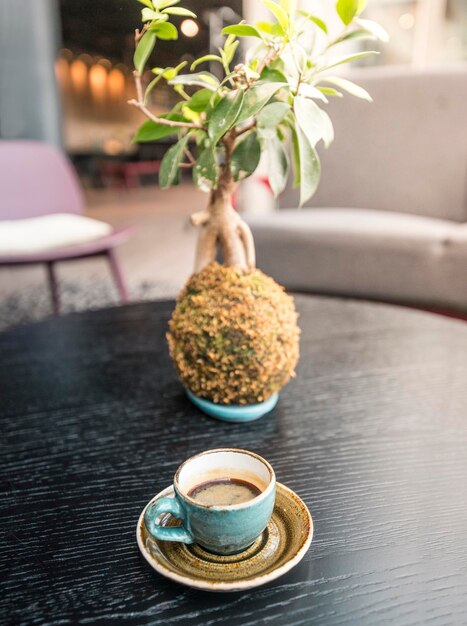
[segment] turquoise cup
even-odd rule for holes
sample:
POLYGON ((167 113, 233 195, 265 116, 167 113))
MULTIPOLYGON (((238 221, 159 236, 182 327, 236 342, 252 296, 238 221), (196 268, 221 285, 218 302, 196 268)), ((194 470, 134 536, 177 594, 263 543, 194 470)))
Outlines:
POLYGON ((174 486, 175 496, 163 498, 149 505, 144 516, 146 528, 153 537, 159 540, 181 542, 187 544, 195 543, 216 554, 227 555, 241 552, 252 544, 267 526, 274 508, 276 489, 276 480, 274 471, 267 461, 255 453, 238 449, 216 449, 203 452, 190 458, 180 465, 174 477, 174 486), (201 504, 188 495, 195 487, 213 481, 229 478, 245 481, 255 486, 261 493, 247 502, 231 505, 213 505, 201 504), (167 513, 182 521, 182 526, 169 526, 160 524, 160 516, 167 513))

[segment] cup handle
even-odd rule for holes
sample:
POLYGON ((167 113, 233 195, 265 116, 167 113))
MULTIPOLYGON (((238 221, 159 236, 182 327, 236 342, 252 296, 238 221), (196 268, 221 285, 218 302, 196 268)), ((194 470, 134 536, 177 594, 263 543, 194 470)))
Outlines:
POLYGON ((194 543, 194 539, 192 535, 184 526, 180 527, 167 527, 161 526, 158 522, 159 516, 164 513, 168 513, 181 520, 185 524, 186 517, 185 512, 176 497, 165 497, 149 505, 145 513, 144 518, 145 524, 148 531, 154 538, 165 541, 170 541, 181 542, 186 544, 190 544, 194 543))

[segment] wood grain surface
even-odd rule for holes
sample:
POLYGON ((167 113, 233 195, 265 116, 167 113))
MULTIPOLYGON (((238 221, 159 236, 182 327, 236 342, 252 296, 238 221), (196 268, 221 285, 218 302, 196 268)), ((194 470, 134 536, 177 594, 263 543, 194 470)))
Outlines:
POLYGON ((380 305, 298 296, 302 332, 302 355, 297 377, 283 392, 276 411, 253 424, 235 425, 213 421, 195 410, 184 396, 170 362, 164 337, 173 302, 146 304, 64 317, 0 334, 1 495, 0 624, 148 624, 170 626, 290 626, 350 625, 443 626, 467 624, 467 324, 425 314, 380 305), (224 446, 243 447, 260 453, 273 464, 279 480, 298 492, 310 508, 315 522, 315 537, 307 556, 297 568, 278 581, 247 593, 214 595, 177 586, 149 569, 138 553, 134 529, 141 510, 153 495, 170 484, 176 467, 185 458, 204 449, 224 446))

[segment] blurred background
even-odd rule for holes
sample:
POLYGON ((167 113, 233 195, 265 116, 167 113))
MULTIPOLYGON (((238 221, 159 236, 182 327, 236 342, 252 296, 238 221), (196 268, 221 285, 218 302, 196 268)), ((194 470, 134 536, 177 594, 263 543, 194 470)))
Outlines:
MULTIPOLYGON (((162 192, 157 187, 158 168, 171 139, 143 145, 132 144, 132 137, 143 120, 141 114, 126 102, 135 95, 132 77, 133 30, 140 25, 141 5, 133 0, 0 0, 0 140, 38 140, 60 147, 70 159, 84 194, 85 215, 109 223, 113 228, 136 227, 134 234, 118 249, 119 263, 131 300, 174 296, 191 272, 196 233, 187 223, 188 214, 205 206, 206 196, 194 188, 187 177, 178 188, 162 192)), ((467 2, 463 0, 370 0, 364 16, 381 23, 390 35, 389 43, 375 43, 382 54, 364 59, 352 71, 373 77, 416 74, 441 77, 453 73, 465 83, 464 69, 467 58, 467 2)), ((178 41, 158 42, 156 65, 175 65, 218 48, 221 28, 245 18, 250 22, 263 18, 265 10, 250 0, 186 0, 183 5, 197 13, 197 19, 176 19, 181 34, 178 41)), ((50 315, 52 306, 43 265, 7 264, 0 265, 0 328, 50 315)), ((118 291, 109 279, 107 265, 93 256, 59 265, 53 278, 59 280, 60 311, 64 312, 118 303, 118 291)), ((262 215, 258 227, 261 240, 261 219, 279 206, 293 208, 292 194, 276 201, 272 198, 264 176, 258 175, 240 192, 240 207, 262 215)), ((173 105, 173 93, 162 85, 152 93, 154 110, 162 113, 173 105)), ((315 12, 333 21, 330 0, 301 1, 303 9, 312 5, 315 12)), ((420 106, 407 92, 396 95, 407 109, 420 106)), ((422 304, 455 305, 452 301, 428 295, 422 304)), ((10 215, 0 189, 1 219, 8 220, 19 217, 10 215)), ((319 206, 336 206, 337 200, 320 195, 319 206)), ((353 114, 363 120, 370 105, 363 103, 353 114)), ((346 45, 355 52, 369 45, 356 41, 346 45)), ((369 198, 354 200, 369 209, 369 198)), ((454 129, 454 134, 464 137, 463 129, 454 129)), ((332 292, 332 287, 323 286, 322 292, 332 292)), ((430 120, 425 125, 426 135, 430 132, 430 120)), ((446 186, 453 177, 453 173, 446 177, 446 186)), ((6 172, 8 157, 1 165, 6 172)), ((407 83, 401 83, 397 87, 403 91, 407 83)), ((388 135, 394 131, 386 127, 383 131, 388 135)), ((464 308, 462 299, 455 307, 464 308)), ((328 158, 332 160, 332 146, 328 158)))
MULTIPOLYGON (((89 153, 116 154, 132 151, 131 137, 141 121, 140 114, 127 106, 126 101, 134 95, 134 86, 131 73, 134 44, 132 26, 140 23, 140 5, 133 0, 60 0, 57 21, 59 31, 56 35, 62 44, 56 62, 56 70, 63 113, 63 143, 71 154, 89 153)), ((366 60, 366 64, 425 66, 429 64, 450 64, 467 59, 467 3, 462 0, 372 0, 364 16, 384 25, 390 36, 390 42, 380 46, 382 55, 366 60)), ((191 0, 184 4, 199 15, 198 21, 186 20, 178 43, 160 41, 157 52, 157 64, 161 66, 177 65, 180 59, 190 62, 202 54, 217 49, 220 29, 223 25, 237 22, 244 14, 241 0, 226 3, 221 0, 205 0, 198 2, 191 0)), ((156 90, 154 104, 163 111, 172 105, 173 91, 163 84, 156 90)))

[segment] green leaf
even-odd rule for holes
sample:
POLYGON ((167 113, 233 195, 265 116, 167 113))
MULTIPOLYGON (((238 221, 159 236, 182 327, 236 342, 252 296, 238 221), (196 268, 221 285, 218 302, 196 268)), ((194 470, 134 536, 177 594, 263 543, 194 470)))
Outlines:
POLYGON ((142 11, 142 21, 144 22, 151 21, 158 18, 159 14, 158 13, 152 9, 148 8, 144 8, 142 11))
POLYGON ((221 137, 233 127, 241 110, 244 97, 244 91, 240 89, 231 93, 220 101, 213 111, 209 119, 208 132, 213 144, 217 143, 221 137))
POLYGON ((229 35, 226 40, 225 43, 224 48, 225 50, 231 45, 235 42, 236 38, 234 35, 229 35))
POLYGON ((234 25, 223 28, 222 33, 224 35, 233 35, 243 37, 251 37, 262 38, 258 30, 254 27, 250 25, 244 24, 234 25))
POLYGON ((275 102, 265 106, 258 115, 257 121, 259 128, 274 127, 280 124, 283 119, 287 113, 290 109, 289 105, 285 103, 281 102, 275 102))
POLYGON ((318 155, 313 147, 308 140, 307 137, 299 126, 296 130, 299 159, 300 183, 300 201, 299 206, 302 207, 305 203, 315 192, 319 183, 321 172, 321 167, 318 155))
POLYGON ((260 78, 262 82, 282 82, 288 85, 288 81, 286 77, 283 73, 276 69, 272 69, 267 66, 262 72, 260 78))
POLYGON ((170 112, 170 114, 181 114, 184 104, 185 106, 185 101, 180 101, 176 103, 170 112))
POLYGON ((323 122, 323 141, 326 148, 328 148, 334 140, 335 135, 334 134, 334 129, 333 124, 330 117, 324 110, 320 109, 321 115, 323 122))
POLYGON ((269 35, 270 35, 272 31, 273 26, 274 25, 269 22, 267 22, 261 21, 256 23, 256 28, 261 31, 269 35))
POLYGON ((217 55, 211 54, 207 54, 194 61, 191 66, 190 69, 192 71, 201 64, 205 62, 212 61, 222 62, 222 58, 217 55))
POLYGON ((346 79, 339 77, 329 77, 325 76, 322 80, 327 83, 334 85, 354 96, 358 98, 363 99, 369 102, 372 102, 372 99, 370 95, 366 90, 352 82, 346 79))
POLYGON ((266 105, 276 92, 288 86, 281 82, 261 82, 246 91, 243 103, 237 122, 238 123, 256 115, 266 105))
POLYGON ((277 22, 272 25, 271 32, 271 36, 274 37, 285 37, 286 33, 279 22, 277 22))
POLYGON ((179 173, 179 167, 183 159, 186 146, 190 135, 188 133, 167 151, 161 163, 159 177, 159 181, 161 189, 165 189, 170 187, 177 181, 179 173))
POLYGON ((147 31, 140 40, 136 48, 134 55, 134 64, 137 71, 141 74, 144 70, 146 64, 155 46, 156 42, 156 34, 151 31, 147 31))
POLYGON ((323 71, 342 64, 348 63, 355 60, 374 54, 378 55, 380 53, 376 51, 363 51, 365 52, 356 53, 348 56, 340 57, 336 59, 330 64, 320 70, 323 71))
POLYGON ((193 179, 195 184, 200 188, 217 188, 218 173, 218 169, 216 160, 215 149, 210 145, 202 151, 197 160, 196 165, 193 170, 193 179))
POLYGON ((192 97, 186 104, 192 111, 197 112, 201 112, 205 111, 208 107, 210 100, 212 96, 212 91, 208 89, 201 89, 195 93, 192 97))
POLYGON ((184 61, 175 67, 168 67, 164 70, 162 75, 165 80, 169 81, 174 79, 187 64, 187 61, 184 61))
POLYGON ((154 0, 153 3, 156 9, 160 11, 161 11, 166 8, 178 4, 182 0, 154 0))
POLYGON ((291 153, 291 157, 292 167, 294 175, 293 184, 293 188, 297 188, 301 183, 300 160, 300 153, 299 149, 298 136, 294 126, 292 128, 291 138, 292 140, 291 153))
POLYGON ((359 18, 356 22, 359 26, 371 33, 378 39, 384 42, 389 42, 389 35, 385 29, 379 24, 371 20, 359 18))
POLYGON ((240 181, 252 175, 259 165, 261 154, 261 148, 256 131, 252 131, 239 140, 236 145, 232 154, 231 163, 231 170, 235 181, 240 181))
POLYGON ((162 74, 160 74, 157 76, 150 82, 145 91, 144 98, 144 99, 145 104, 150 93, 160 81, 163 77, 162 74))
POLYGON ((351 32, 345 34, 335 40, 332 45, 336 45, 345 41, 355 40, 362 39, 369 39, 373 40, 376 39, 375 35, 365 29, 358 29, 351 32))
POLYGON ((182 62, 178 64, 175 68, 172 69, 174 70, 176 77, 179 73, 188 63, 187 61, 186 61, 182 61, 182 62))
POLYGON ((174 85, 173 88, 175 92, 176 93, 182 97, 186 102, 189 98, 189 96, 190 95, 186 94, 184 87, 181 85, 174 85))
POLYGON ((225 58, 225 62, 226 62, 228 66, 233 60, 237 49, 240 44, 239 40, 229 43, 226 42, 224 49, 225 58))
POLYGON ((318 17, 313 15, 309 15, 308 18, 311 21, 317 26, 325 33, 327 34, 328 33, 328 29, 326 24, 323 20, 318 17))
POLYGON ((287 32, 290 23, 288 14, 283 8, 271 0, 261 0, 265 6, 267 6, 269 9, 275 16, 284 32, 287 32))
POLYGON ((156 74, 157 78, 152 81, 148 87, 146 91, 146 97, 149 92, 157 83, 162 77, 168 82, 174 79, 179 73, 187 64, 185 60, 175 67, 170 67, 164 68, 156 67, 152 69, 152 73, 156 74))
MULTIPOLYGON (((167 137, 177 132, 177 128, 172 127, 165 125, 156 123, 149 119, 148 121, 144 122, 137 132, 133 140, 134 143, 153 142, 167 137)), ((167 114, 159 117, 166 119, 169 119, 175 121, 182 121, 182 116, 175 114, 167 114)))
POLYGON ((219 86, 219 81, 213 74, 204 71, 199 73, 180 75, 168 83, 172 85, 179 84, 193 86, 200 86, 211 90, 216 91, 219 86))
POLYGON ((280 57, 276 57, 272 62, 268 64, 268 68, 272 70, 276 70, 282 73, 283 74, 285 74, 287 67, 286 69, 286 64, 282 58, 280 57))
POLYGON ((195 18, 198 16, 193 12, 187 9, 180 7, 171 7, 163 10, 162 11, 163 14, 166 14, 180 16, 195 18))
POLYGON ((342 93, 338 91, 333 88, 321 86, 318 86, 317 89, 325 95, 327 96, 336 97, 343 97, 342 93))
POLYGON ((219 91, 214 91, 216 92, 211 92, 211 98, 205 111, 206 115, 208 119, 220 101, 221 101, 222 97, 219 93, 219 91))
POLYGON ((302 130, 313 149, 322 138, 327 146, 332 142, 334 135, 329 116, 310 99, 298 95, 294 100, 294 110, 298 127, 302 130))
POLYGON ((311 21, 317 26, 325 33, 327 34, 328 33, 328 29, 326 24, 323 20, 316 16, 306 11, 300 10, 299 9, 298 13, 307 19, 311 21))
POLYGON ((174 40, 178 39, 178 31, 176 27, 172 24, 168 22, 158 22, 150 27, 150 31, 156 34, 158 38, 165 40, 174 40))
POLYGON ((155 8, 150 0, 138 0, 138 2, 139 2, 147 7, 152 10, 155 8))
POLYGON ((308 98, 313 98, 318 99, 325 102, 329 102, 328 101, 320 90, 314 86, 310 85, 306 83, 301 83, 299 89, 299 93, 297 94, 308 98))
POLYGON ((294 60, 294 65, 299 70, 299 74, 303 75, 307 68, 307 63, 309 56, 304 49, 300 44, 296 43, 295 45, 291 47, 292 52, 292 56, 294 60))
POLYGON ((367 5, 368 1, 369 0, 359 0, 359 4, 357 14, 359 15, 363 12, 367 5))
POLYGON ((261 142, 267 156, 268 164, 268 178, 275 197, 282 193, 286 185, 289 171, 289 158, 282 142, 279 138, 275 129, 269 129, 260 131, 261 142))
POLYGON ((342 21, 345 25, 349 25, 358 13, 361 4, 361 0, 338 0, 336 5, 336 9, 339 16, 342 21))

